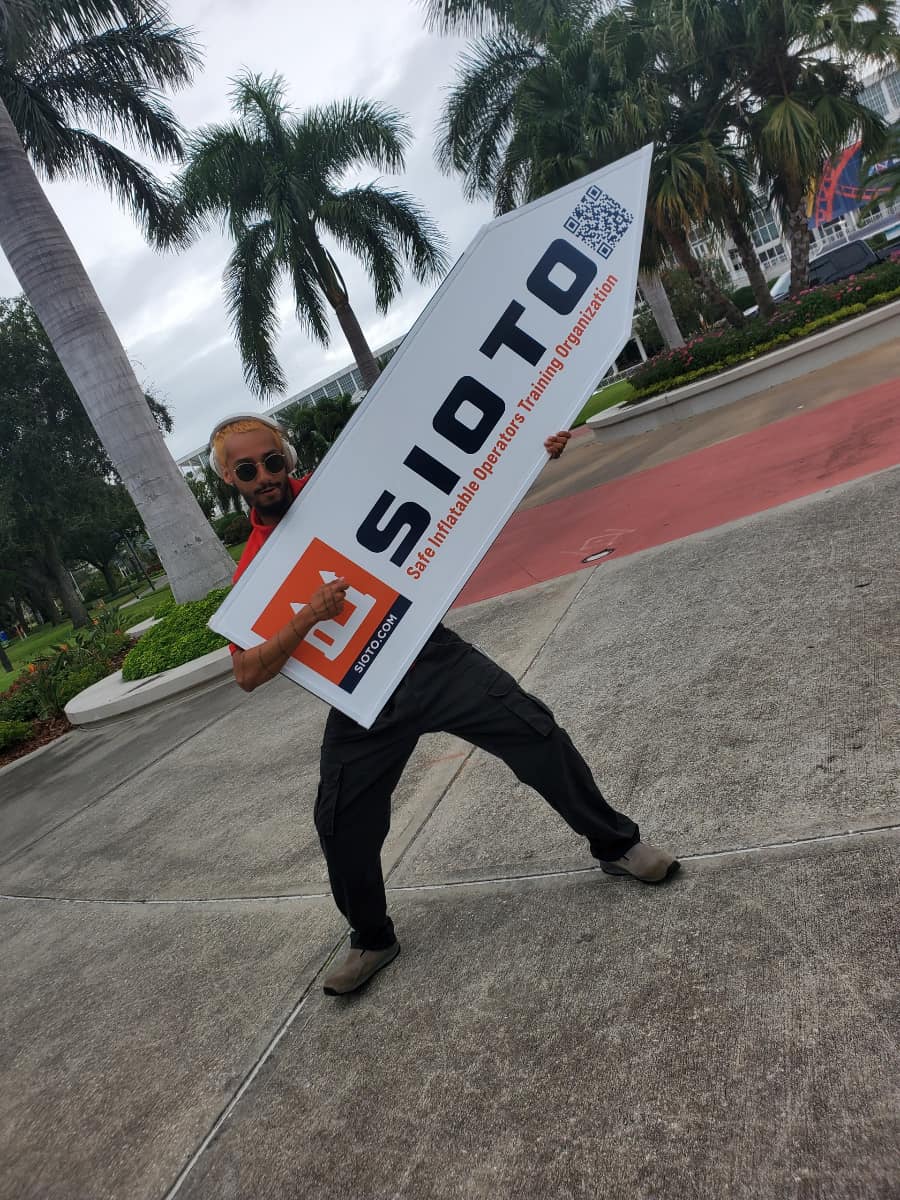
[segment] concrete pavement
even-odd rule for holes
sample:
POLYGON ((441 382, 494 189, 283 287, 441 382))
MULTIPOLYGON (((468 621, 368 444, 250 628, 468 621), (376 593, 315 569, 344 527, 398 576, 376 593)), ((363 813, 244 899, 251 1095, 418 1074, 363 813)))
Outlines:
MULTIPOLYGON (((515 512, 461 592, 456 604, 471 603, 580 568, 589 554, 610 547, 618 557, 687 536, 891 466, 900 461, 900 381, 899 377, 852 393, 827 405, 787 417, 644 467, 638 473, 618 475, 593 487, 515 512)), ((711 411, 695 429, 708 435, 721 427, 711 411)), ((620 445, 646 445, 649 435, 638 435, 620 445)), ((732 431, 740 430, 742 410, 734 416, 732 431)), ((676 442, 676 426, 665 429, 676 442)), ((742 403, 754 407, 756 397, 742 403)))
POLYGON ((557 711, 612 800, 685 858, 681 877, 659 890, 603 877, 578 839, 500 765, 444 735, 424 738, 398 792, 385 861, 403 953, 361 996, 336 1001, 322 996, 318 978, 344 936, 328 894, 311 818, 323 705, 283 680, 247 698, 231 684, 126 725, 77 734, 0 773, 0 919, 3 935, 0 1137, 2 1200, 333 1198, 589 1197, 886 1200, 896 1194, 898 1128, 896 1095, 898 839, 900 469, 888 470, 685 539, 454 612, 450 623, 499 658, 557 711))

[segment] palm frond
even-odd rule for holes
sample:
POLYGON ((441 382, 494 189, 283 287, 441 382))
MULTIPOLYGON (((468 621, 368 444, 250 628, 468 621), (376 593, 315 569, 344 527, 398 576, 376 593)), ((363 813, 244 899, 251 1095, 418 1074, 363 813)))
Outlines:
POLYGON ((330 342, 330 332, 325 301, 318 273, 307 248, 297 237, 293 237, 288 244, 285 258, 291 281, 295 304, 295 314, 299 322, 316 341, 326 347, 330 342))
POLYGON ((375 287, 378 306, 385 309, 399 292, 401 280, 400 262, 405 260, 417 281, 425 282, 442 274, 448 266, 446 245, 440 231, 424 210, 407 193, 370 186, 349 189, 334 195, 320 211, 320 219, 335 239, 368 260, 369 274, 375 287))
POLYGON ((116 136, 156 157, 177 157, 181 151, 181 127, 160 89, 164 86, 179 87, 189 82, 200 59, 190 31, 171 25, 158 0, 14 0, 7 12, 17 19, 15 30, 9 24, 0 39, 0 93, 33 164, 48 177, 77 176, 103 184, 132 210, 146 229, 155 228, 171 210, 171 198, 148 170, 107 139, 116 136))
POLYGON ((60 132, 55 144, 52 164, 42 164, 47 178, 78 177, 100 185, 130 211, 137 222, 149 236, 154 237, 158 231, 172 227, 176 219, 174 211, 176 201, 170 190, 163 185, 150 170, 115 146, 89 131, 68 128, 60 132))
POLYGON ((158 92, 133 83, 74 74, 44 77, 35 86, 46 102, 54 106, 64 122, 70 124, 88 123, 103 137, 118 135, 156 157, 179 157, 182 152, 182 129, 173 111, 158 92))
POLYGON ((437 129, 436 161, 445 174, 457 172, 463 175, 467 198, 491 192, 495 172, 514 123, 515 98, 524 78, 542 62, 542 52, 520 39, 505 33, 481 41, 461 56, 457 65, 456 80, 451 89, 437 129))
POLYGON ((226 306, 241 356, 245 381, 253 391, 262 396, 286 389, 286 379, 276 356, 274 346, 280 327, 277 309, 280 265, 273 252, 273 232, 269 222, 262 221, 245 229, 236 243, 227 265, 224 277, 226 306))
POLYGON ((308 109, 292 126, 291 158, 295 174, 336 182, 351 167, 367 164, 386 171, 399 172, 404 166, 406 152, 412 140, 411 130, 403 115, 390 107, 368 100, 349 99, 308 109))
POLYGON ((271 155, 267 154, 265 144, 248 138, 244 130, 237 126, 212 125, 203 128, 188 137, 185 156, 187 162, 177 177, 177 191, 188 220, 197 228, 203 228, 212 217, 218 220, 236 237, 241 236, 245 228, 268 213, 264 198, 271 196, 270 177, 271 155))
POLYGON ((425 11, 426 26, 440 33, 453 33, 470 36, 513 30, 536 41, 544 40, 549 30, 560 22, 586 23, 602 6, 595 0, 419 0, 425 11))
POLYGON ((267 78, 252 72, 245 71, 234 79, 231 93, 232 107, 240 115, 246 140, 270 143, 278 154, 287 153, 288 141, 286 129, 286 117, 289 110, 284 99, 286 84, 284 79, 279 73, 267 78))
POLYGON ((56 39, 32 47, 31 75, 39 87, 45 79, 59 77, 67 79, 87 76, 94 79, 117 80, 123 83, 138 82, 144 86, 179 88, 190 84, 201 61, 192 30, 171 25, 159 14, 154 17, 104 29, 88 37, 71 40, 56 39))

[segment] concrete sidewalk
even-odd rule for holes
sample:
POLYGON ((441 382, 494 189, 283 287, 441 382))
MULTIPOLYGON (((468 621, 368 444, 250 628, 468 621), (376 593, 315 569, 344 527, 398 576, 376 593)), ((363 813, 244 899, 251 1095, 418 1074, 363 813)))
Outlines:
POLYGON ((501 660, 557 711, 614 803, 640 821, 645 836, 678 849, 685 868, 671 885, 656 890, 602 876, 576 837, 501 765, 445 735, 424 739, 398 791, 385 861, 403 954, 359 996, 337 1001, 323 996, 317 980, 345 935, 329 896, 311 817, 324 706, 282 680, 247 698, 232 685, 108 731, 77 733, 0 773, 0 917, 3 933, 0 1129, 2 1200, 386 1198, 578 1197, 884 1200, 897 1195, 897 967, 900 698, 900 468, 624 559, 455 612, 450 622, 501 660))

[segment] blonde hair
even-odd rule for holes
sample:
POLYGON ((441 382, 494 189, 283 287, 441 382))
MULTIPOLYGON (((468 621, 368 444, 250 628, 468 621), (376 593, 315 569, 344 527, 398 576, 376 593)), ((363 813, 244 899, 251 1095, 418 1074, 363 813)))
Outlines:
POLYGON ((225 465, 224 445, 226 437, 232 433, 245 433, 260 430, 272 433, 276 440, 279 450, 284 451, 284 440, 280 431, 266 422, 252 418, 240 418, 220 428, 215 434, 212 440, 212 448, 219 463, 225 465))

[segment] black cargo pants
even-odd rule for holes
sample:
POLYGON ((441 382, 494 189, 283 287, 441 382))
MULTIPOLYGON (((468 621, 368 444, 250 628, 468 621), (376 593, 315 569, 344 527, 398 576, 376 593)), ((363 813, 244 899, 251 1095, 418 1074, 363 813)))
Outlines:
POLYGON ((380 854, 389 829, 391 796, 421 734, 440 731, 452 733, 503 759, 519 778, 539 792, 576 832, 587 838, 595 858, 617 859, 639 840, 638 826, 607 804, 580 754, 544 704, 521 689, 510 674, 451 631, 439 626, 369 731, 334 709, 329 715, 321 750, 321 776, 314 814, 336 904, 352 928, 351 945, 364 949, 382 949, 393 943, 394 931, 387 909, 380 854))

